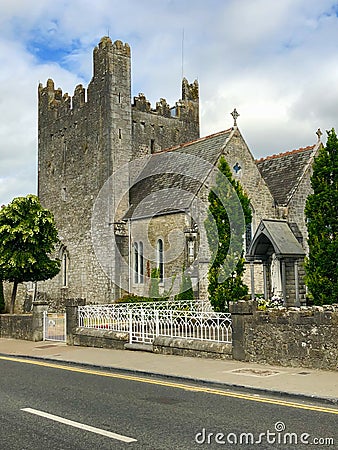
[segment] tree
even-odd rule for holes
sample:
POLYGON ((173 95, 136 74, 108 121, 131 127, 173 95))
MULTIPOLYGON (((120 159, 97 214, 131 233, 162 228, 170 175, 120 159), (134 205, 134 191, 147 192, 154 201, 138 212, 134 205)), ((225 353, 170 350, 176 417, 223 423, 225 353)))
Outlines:
POLYGON ((151 271, 150 279, 149 294, 149 299, 153 300, 154 301, 166 301, 170 298, 172 291, 175 278, 176 277, 173 277, 171 286, 168 290, 164 290, 162 294, 160 294, 160 289, 161 277, 160 268, 153 268, 151 271))
POLYGON ((13 288, 10 306, 10 313, 13 314, 14 310, 18 284, 22 282, 33 281, 33 282, 46 280, 55 276, 60 271, 60 261, 51 259, 49 255, 53 251, 58 240, 57 233, 52 213, 46 209, 42 208, 38 197, 34 195, 27 195, 29 196, 15 198, 9 205, 5 206, 0 209, 0 279, 13 282, 13 288))
POLYGON ((159 292, 160 276, 160 272, 159 268, 153 268, 151 271, 150 283, 149 292, 149 298, 156 299, 158 299, 160 296, 159 292))
POLYGON ((178 294, 175 295, 175 300, 194 300, 194 296, 192 287, 192 283, 191 278, 188 274, 186 276, 184 269, 183 267, 183 269, 182 278, 180 286, 180 290, 178 294))
POLYGON ((209 203, 208 214, 205 224, 209 246, 211 253, 211 263, 208 274, 208 290, 210 302, 216 311, 227 311, 230 301, 235 301, 247 295, 248 287, 244 284, 242 279, 245 268, 244 249, 244 235, 246 225, 250 224, 252 219, 250 200, 243 190, 239 182, 233 179, 230 168, 223 155, 219 162, 216 178, 216 186, 211 189, 208 198, 209 203))
POLYGON ((333 303, 337 301, 338 295, 338 140, 334 129, 327 132, 328 136, 326 147, 321 148, 314 160, 311 181, 313 193, 308 196, 305 208, 305 215, 307 220, 309 255, 305 262, 306 278, 306 282, 310 296, 315 304, 320 305, 333 303))

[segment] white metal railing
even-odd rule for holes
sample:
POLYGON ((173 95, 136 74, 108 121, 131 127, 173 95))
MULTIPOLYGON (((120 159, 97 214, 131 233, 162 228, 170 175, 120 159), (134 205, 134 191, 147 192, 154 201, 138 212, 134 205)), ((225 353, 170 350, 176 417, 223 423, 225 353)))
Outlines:
POLYGON ((124 307, 117 307, 114 305, 90 305, 86 306, 78 306, 78 323, 80 327, 88 328, 105 329, 116 331, 129 331, 129 309, 124 307))
POLYGON ((127 304, 97 305, 80 306, 78 310, 80 327, 104 329, 120 332, 128 332, 130 342, 147 343, 152 343, 156 336, 162 336, 213 341, 231 343, 231 313, 214 313, 209 302, 196 301, 186 302, 151 302, 127 304))
POLYGON ((178 301, 158 301, 130 303, 117 303, 105 305, 92 305, 80 306, 78 310, 79 316, 79 327, 98 328, 104 328, 116 331, 126 331, 129 320, 130 311, 139 311, 143 310, 148 311, 168 310, 191 311, 206 311, 213 312, 210 302, 198 300, 183 300, 178 301))
POLYGON ((176 300, 158 301, 153 301, 144 302, 126 303, 116 303, 104 305, 92 305, 95 307, 100 306, 109 309, 123 308, 132 309, 139 309, 141 308, 146 309, 161 310, 159 309, 168 310, 197 310, 208 311, 213 312, 213 309, 209 301, 205 300, 176 300))
POLYGON ((231 315, 228 313, 222 313, 194 311, 164 310, 149 310, 142 309, 131 311, 130 318, 130 342, 139 342, 152 343, 156 336, 163 336, 175 338, 192 339, 231 343, 231 315))

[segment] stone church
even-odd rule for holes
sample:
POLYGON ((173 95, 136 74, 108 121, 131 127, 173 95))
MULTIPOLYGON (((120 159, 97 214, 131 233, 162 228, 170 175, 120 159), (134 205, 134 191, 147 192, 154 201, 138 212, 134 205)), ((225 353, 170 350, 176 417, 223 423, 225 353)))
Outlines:
POLYGON ((204 224, 208 206, 208 193, 214 186, 218 162, 222 154, 250 199, 253 219, 251 225, 239 230, 244 237, 247 260, 246 281, 253 296, 258 293, 270 298, 273 294, 282 297, 288 306, 305 303, 304 272, 302 262, 307 251, 304 206, 307 195, 311 192, 310 179, 312 162, 321 144, 318 130, 318 141, 314 145, 285 153, 255 160, 244 140, 237 124, 238 113, 234 110, 232 128, 200 138, 199 123, 199 84, 182 79, 182 97, 171 107, 163 97, 152 107, 143 93, 131 99, 131 54, 129 45, 103 37, 93 53, 93 76, 86 90, 81 84, 77 86, 72 97, 55 86, 51 79, 38 87, 38 194, 43 205, 53 212, 59 232, 60 244, 58 254, 63 268, 54 279, 38 283, 37 292, 58 308, 66 298, 86 298, 87 303, 110 303, 129 292, 144 296, 148 296, 151 273, 154 268, 158 269, 161 293, 178 291, 183 271, 191 277, 196 298, 207 298, 207 273, 210 257, 204 224))

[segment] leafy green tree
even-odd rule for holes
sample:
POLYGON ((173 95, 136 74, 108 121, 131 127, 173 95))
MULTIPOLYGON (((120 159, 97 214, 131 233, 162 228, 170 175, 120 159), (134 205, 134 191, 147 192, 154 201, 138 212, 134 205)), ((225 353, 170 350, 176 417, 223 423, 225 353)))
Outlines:
POLYGON ((60 261, 51 259, 49 255, 53 251, 58 240, 57 233, 52 213, 46 209, 42 208, 38 197, 34 195, 27 195, 29 196, 15 198, 9 205, 5 206, 0 209, 0 279, 13 282, 13 288, 10 306, 10 313, 13 314, 14 310, 18 284, 22 282, 46 280, 55 276, 60 271, 60 261))
POLYGON ((233 178, 228 164, 223 156, 220 159, 216 176, 216 186, 211 189, 208 197, 209 205, 208 214, 205 224, 209 246, 211 253, 211 263, 208 274, 208 290, 210 302, 216 311, 227 311, 230 301, 235 301, 244 297, 248 292, 248 288, 243 282, 243 274, 245 269, 244 246, 244 240, 245 226, 251 223, 252 217, 250 205, 250 200, 243 190, 239 182, 233 178))
POLYGON ((172 291, 175 277, 172 279, 172 283, 169 289, 168 290, 164 290, 162 294, 160 294, 160 269, 158 268, 153 268, 151 271, 150 277, 149 298, 150 300, 155 301, 165 301, 169 300, 170 296, 172 295, 172 291))
POLYGON ((151 271, 150 279, 149 298, 156 299, 160 297, 159 291, 160 277, 160 272, 159 268, 153 268, 151 271))
POLYGON ((192 300, 194 299, 194 295, 193 293, 191 277, 188 275, 186 275, 183 268, 182 278, 179 293, 175 295, 175 300, 192 300))
POLYGON ((305 262, 306 276, 306 282, 310 296, 316 305, 330 304, 336 302, 338 297, 338 140, 334 129, 327 132, 328 136, 326 147, 321 148, 314 160, 311 181, 313 193, 308 196, 305 208, 305 215, 307 220, 309 255, 305 262))

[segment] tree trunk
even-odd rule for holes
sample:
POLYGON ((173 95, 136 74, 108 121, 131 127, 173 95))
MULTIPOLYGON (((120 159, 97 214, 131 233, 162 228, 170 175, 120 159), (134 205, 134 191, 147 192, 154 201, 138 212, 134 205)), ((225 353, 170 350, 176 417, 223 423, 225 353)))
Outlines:
POLYGON ((19 281, 15 280, 13 286, 12 294, 11 298, 10 309, 10 314, 14 314, 14 309, 16 297, 17 292, 18 282, 19 281))

